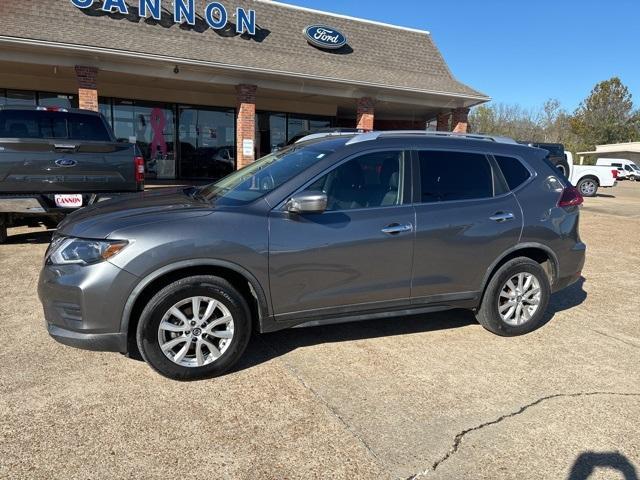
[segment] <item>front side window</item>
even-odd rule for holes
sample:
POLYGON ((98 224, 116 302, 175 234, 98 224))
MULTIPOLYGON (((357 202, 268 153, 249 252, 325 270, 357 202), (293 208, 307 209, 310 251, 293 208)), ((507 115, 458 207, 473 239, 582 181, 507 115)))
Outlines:
POLYGON ((392 206, 401 204, 403 196, 403 151, 386 151, 366 154, 346 162, 339 166, 310 185, 306 191, 323 191, 328 197, 327 210, 334 211, 392 206))
POLYGON ((240 170, 236 171, 217 182, 202 188, 198 193, 208 200, 214 200, 217 204, 235 206, 248 204, 266 195, 301 173, 334 151, 312 145, 306 146, 293 146, 267 156, 240 170))
POLYGON ((488 198, 494 196, 492 169, 485 155, 472 153, 437 151, 418 151, 421 180, 421 203, 488 198))
POLYGON ((521 162, 515 158, 502 156, 495 156, 496 161, 498 164, 508 185, 510 190, 513 190, 530 178, 531 174, 521 162))

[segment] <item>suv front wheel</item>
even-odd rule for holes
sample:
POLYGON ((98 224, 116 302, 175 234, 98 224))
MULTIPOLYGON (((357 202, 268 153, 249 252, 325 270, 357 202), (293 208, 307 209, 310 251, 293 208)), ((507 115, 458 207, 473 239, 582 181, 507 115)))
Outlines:
POLYGON ((547 274, 538 263, 526 257, 518 257, 507 262, 499 268, 490 281, 485 292, 481 305, 476 315, 477 319, 482 326, 493 333, 503 336, 515 336, 525 334, 537 329, 542 325, 550 296, 550 283, 547 274))
POLYGON ((226 280, 213 276, 195 276, 179 280, 165 287, 151 299, 142 313, 137 329, 137 344, 143 358, 154 369, 162 375, 175 380, 194 380, 218 376, 227 372, 237 361, 243 353, 249 341, 252 325, 249 307, 240 293, 226 280))

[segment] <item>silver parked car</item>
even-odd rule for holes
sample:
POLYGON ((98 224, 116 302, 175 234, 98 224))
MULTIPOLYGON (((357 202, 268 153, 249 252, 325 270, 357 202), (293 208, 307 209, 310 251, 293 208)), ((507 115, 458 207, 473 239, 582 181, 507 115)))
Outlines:
POLYGON ((50 335, 60 342, 81 348, 126 352, 139 351, 150 366, 169 378, 185 380, 217 376, 229 370, 243 353, 253 332, 269 332, 296 326, 380 318, 398 322, 397 316, 456 308, 472 309, 485 329, 504 337, 528 333, 542 325, 550 294, 579 280, 586 253, 578 232, 580 195, 547 159, 546 151, 491 137, 419 132, 372 132, 305 140, 264 158, 209 186, 137 194, 100 203, 71 214, 61 225, 47 253, 38 287, 50 335))

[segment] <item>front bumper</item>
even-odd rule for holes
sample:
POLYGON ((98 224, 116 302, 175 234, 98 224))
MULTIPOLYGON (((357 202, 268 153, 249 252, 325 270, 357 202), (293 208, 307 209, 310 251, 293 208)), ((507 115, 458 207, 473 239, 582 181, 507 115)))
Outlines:
POLYGON ((64 344, 82 349, 127 352, 127 332, 122 330, 121 323, 124 306, 132 290, 138 282, 138 278, 108 262, 88 266, 72 265, 57 266, 47 265, 42 268, 38 286, 38 294, 43 307, 48 332, 54 339, 64 344))
POLYGON ((127 337, 126 333, 101 333, 95 334, 78 332, 47 323, 48 334, 57 341, 65 345, 87 350, 100 351, 116 352, 127 353, 127 337))

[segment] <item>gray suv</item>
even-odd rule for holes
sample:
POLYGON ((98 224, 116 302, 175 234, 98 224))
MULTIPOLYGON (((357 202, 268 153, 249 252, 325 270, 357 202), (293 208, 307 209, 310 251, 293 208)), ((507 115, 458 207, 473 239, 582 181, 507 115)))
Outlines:
POLYGON ((502 336, 524 335, 542 325, 550 295, 580 279, 586 249, 578 234, 580 195, 547 159, 547 151, 494 138, 420 132, 375 132, 309 139, 272 154, 208 186, 135 194, 90 206, 70 215, 61 225, 48 250, 38 286, 49 333, 61 343, 82 348, 140 354, 159 374, 184 381, 219 375, 229 370, 243 353, 253 332, 270 332, 295 326, 381 318, 397 321, 398 316, 457 308, 472 309, 485 329, 502 336))

